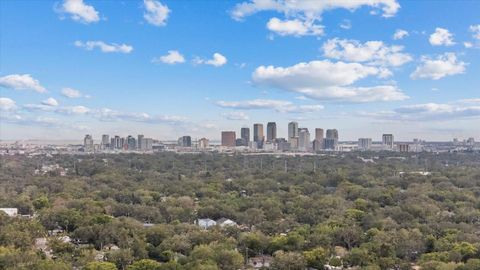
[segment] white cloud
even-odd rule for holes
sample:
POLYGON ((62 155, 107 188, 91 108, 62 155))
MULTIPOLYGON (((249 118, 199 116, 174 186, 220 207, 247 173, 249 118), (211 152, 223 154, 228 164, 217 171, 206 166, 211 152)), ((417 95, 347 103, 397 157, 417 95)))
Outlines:
POLYGON ((58 106, 59 104, 57 100, 51 97, 41 102, 41 104, 49 106, 58 106))
POLYGON ((85 95, 80 91, 76 89, 66 87, 61 90, 61 94, 66 97, 71 98, 79 98, 83 97, 86 98, 90 98, 90 96, 89 95, 85 95))
POLYGON ((240 111, 235 111, 233 112, 223 113, 222 116, 227 119, 230 120, 249 120, 249 116, 245 113, 240 111))
POLYGON ((291 35, 299 37, 299 36, 314 35, 323 35, 323 26, 314 24, 312 21, 303 21, 298 19, 286 20, 282 20, 275 17, 269 20, 267 24, 267 29, 278 34, 278 35, 283 36, 291 35))
POLYGON ((57 10, 58 12, 63 13, 69 14, 73 20, 87 24, 89 23, 98 22, 100 19, 99 14, 93 6, 85 4, 82 0, 65 0, 61 6, 57 10))
POLYGON ((181 54, 176 50, 169 50, 167 55, 161 56, 152 60, 153 63, 160 63, 171 64, 184 63, 185 61, 185 59, 183 55, 181 54))
POLYGON ((373 64, 388 66, 400 66, 412 60, 412 58, 409 54, 403 53, 403 46, 387 46, 381 41, 368 41, 363 44, 355 40, 343 40, 335 38, 336 39, 331 39, 324 43, 322 48, 326 57, 343 60, 354 62, 369 62, 373 64))
POLYGON ((16 103, 15 101, 9 98, 1 97, 0 98, 0 110, 3 111, 13 111, 17 108, 16 103))
POLYGON ((180 116, 161 115, 153 116, 146 113, 135 113, 123 112, 114 110, 107 108, 103 108, 94 111, 92 115, 102 121, 128 121, 148 123, 154 124, 159 123, 164 123, 175 124, 184 123, 188 120, 184 117, 180 116))
POLYGON ((475 39, 480 40, 480 24, 476 25, 472 25, 469 27, 469 31, 473 33, 472 37, 475 39))
POLYGON ((0 86, 17 90, 33 90, 40 93, 44 93, 47 92, 45 88, 41 85, 40 85, 39 81, 35 79, 29 74, 11 74, 13 75, 9 75, 2 77, 0 77, 0 86))
POLYGON ((447 76, 465 73, 466 66, 467 64, 465 62, 459 61, 454 53, 447 53, 438 56, 434 59, 424 56, 422 57, 421 62, 422 62, 410 76, 413 79, 430 79, 437 80, 447 76))
POLYGON ((480 118, 480 104, 471 105, 461 101, 455 101, 457 102, 443 103, 433 103, 417 104, 405 106, 389 111, 384 111, 373 113, 360 113, 360 115, 384 120, 399 121, 424 121, 428 120, 435 121, 450 121, 460 119, 480 118))
POLYGON ((371 76, 382 77, 384 71, 380 68, 371 66, 367 66, 357 63, 332 62, 327 60, 322 61, 313 61, 306 63, 300 63, 293 66, 287 67, 261 66, 256 69, 252 76, 255 84, 277 88, 301 94, 307 97, 320 100, 325 100, 355 102, 362 102, 385 101, 403 100, 408 98, 405 94, 394 86, 384 85, 369 87, 356 87, 351 85, 361 79, 371 76))
POLYGON ((194 61, 195 64, 204 64, 211 65, 217 67, 219 67, 225 65, 227 62, 227 58, 221 54, 219 53, 214 53, 212 59, 209 59, 195 58, 194 61))
POLYGON ((298 36, 311 35, 319 35, 323 34, 323 26, 315 22, 321 21, 323 12, 340 8, 347 9, 352 11, 363 6, 367 6, 382 9, 384 17, 391 17, 395 15, 400 7, 396 0, 357 0, 353 1, 335 0, 324 0, 320 1, 304 0, 251 0, 236 4, 231 13, 232 18, 236 20, 241 20, 255 13, 265 11, 275 11, 284 15, 286 19, 271 18, 267 24, 267 28, 283 36, 290 35, 298 36))
POLYGON ((430 35, 429 40, 430 44, 434 46, 443 46, 441 45, 447 46, 451 46, 455 44, 453 40, 453 34, 448 31, 450 30, 446 29, 437 27, 435 30, 435 32, 430 35))
POLYGON ((382 9, 384 17, 391 17, 396 14, 400 7, 396 0, 357 0, 353 1, 335 0, 325 0, 321 1, 301 0, 292 1, 278 0, 252 0, 237 4, 231 13, 232 17, 237 20, 240 20, 247 16, 263 11, 274 11, 282 13, 292 16, 299 15, 312 18, 313 17, 320 18, 322 13, 325 11, 341 8, 350 10, 354 10, 363 6, 368 6, 382 9))
POLYGON ((463 43, 465 48, 472 48, 473 47, 473 43, 469 42, 465 42, 463 43))
POLYGON ((346 19, 342 21, 343 22, 339 24, 340 28, 347 30, 351 29, 352 27, 351 21, 350 20, 346 20, 346 19))
POLYGON ((100 49, 102 52, 107 53, 130 53, 133 49, 133 47, 129 45, 123 44, 118 44, 114 43, 108 44, 102 41, 88 41, 84 42, 80 41, 75 41, 74 44, 77 47, 83 48, 87 50, 92 50, 96 48, 100 49))
POLYGON ((255 100, 233 101, 217 101, 215 104, 223 108, 246 110, 271 109, 283 113, 305 113, 316 112, 324 109, 324 105, 296 105, 289 101, 280 100, 260 99, 253 99, 255 100))
POLYGON ((408 36, 409 36, 409 35, 408 31, 401 29, 397 29, 394 34, 393 37, 394 40, 400 40, 408 36))
POLYGON ((161 2, 152 0, 144 0, 145 11, 144 16, 145 20, 149 23, 156 26, 162 26, 166 25, 166 22, 171 11, 170 10, 167 6, 162 4, 161 2))
POLYGON ((84 106, 78 105, 79 106, 74 106, 56 107, 51 105, 47 105, 42 102, 42 104, 27 104, 23 105, 23 109, 30 111, 39 111, 56 113, 60 114, 73 115, 71 114, 77 115, 81 115, 86 114, 92 111, 91 109, 84 106))

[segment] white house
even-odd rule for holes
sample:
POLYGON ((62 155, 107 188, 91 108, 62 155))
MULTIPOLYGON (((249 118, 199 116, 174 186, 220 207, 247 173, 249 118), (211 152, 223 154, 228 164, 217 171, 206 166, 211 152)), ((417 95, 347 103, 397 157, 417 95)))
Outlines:
POLYGON ((18 214, 18 208, 0 208, 0 211, 2 211, 8 215, 8 216, 12 217, 16 217, 18 214))
POLYGON ((219 225, 220 227, 231 226, 237 226, 237 223, 234 221, 230 219, 226 218, 222 218, 218 220, 217 219, 216 224, 219 225))
POLYGON ((208 229, 208 228, 216 225, 217 224, 214 220, 207 218, 204 219, 198 219, 197 221, 197 225, 202 228, 204 229, 208 229))

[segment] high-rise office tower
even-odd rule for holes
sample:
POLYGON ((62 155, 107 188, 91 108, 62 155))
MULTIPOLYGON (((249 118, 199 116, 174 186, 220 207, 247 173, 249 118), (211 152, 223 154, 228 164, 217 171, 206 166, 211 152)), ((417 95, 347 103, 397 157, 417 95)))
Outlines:
POLYGON ((359 150, 369 150, 371 148, 372 144, 372 139, 370 138, 359 138, 358 141, 358 146, 359 150))
POLYGON ((236 145, 236 136, 234 131, 222 131, 221 136, 221 145, 227 147, 235 147, 236 145))
POLYGON ((324 137, 324 130, 321 128, 316 128, 315 131, 315 139, 321 141, 323 141, 324 137))
POLYGON ((274 122, 268 122, 267 125, 267 142, 272 142, 277 138, 277 134, 276 123, 274 122))
POLYGON ((383 134, 382 137, 382 143, 384 148, 388 150, 393 150, 394 148, 394 138, 393 134, 383 134))
POLYGON ((138 150, 145 150, 144 141, 144 135, 139 134, 137 137, 137 146, 138 150))
POLYGON ((116 135, 114 138, 114 148, 117 149, 121 149, 123 148, 123 144, 120 137, 116 135))
POLYGON ((241 128, 241 139, 243 140, 244 146, 248 146, 248 145, 250 141, 250 129, 246 127, 242 127, 244 128, 241 128))
POLYGON ((323 140, 324 144, 324 149, 332 150, 336 150, 338 143, 338 133, 337 129, 327 129, 326 134, 326 138, 323 140))
POLYGON ((310 134, 307 128, 300 128, 298 134, 299 132, 298 141, 298 149, 301 151, 309 151, 310 149, 310 134))
POLYGON ((333 139, 339 140, 338 139, 338 133, 337 129, 327 129, 326 134, 326 138, 333 139))
POLYGON ((254 124, 253 129, 254 127, 253 139, 255 143, 256 141, 258 149, 259 148, 262 148, 263 144, 264 137, 263 124, 256 123, 258 124, 254 124))
POLYGON ((189 136, 183 136, 178 139, 178 146, 183 147, 191 147, 191 137, 189 136))
POLYGON ((296 122, 290 122, 288 125, 288 139, 293 138, 299 137, 298 136, 298 123, 296 122))
POLYGON ((92 152, 94 151, 94 147, 92 135, 88 135, 87 133, 84 138, 84 151, 87 152, 92 152))
POLYGON ((110 148, 111 149, 115 149, 115 138, 111 138, 110 141, 110 146, 109 144, 110 148))
POLYGON ((141 139, 143 140, 142 144, 143 150, 149 151, 153 150, 153 139, 151 138, 145 138, 141 139))
POLYGON ((315 131, 314 149, 316 151, 321 151, 319 150, 323 149, 324 134, 324 130, 321 128, 316 128, 315 131))
POLYGON ((102 147, 104 148, 108 147, 106 146, 109 145, 110 142, 109 135, 105 134, 103 135, 102 136, 102 147))
POLYGON ((201 138, 198 142, 198 145, 200 149, 205 149, 209 147, 209 140, 205 138, 201 138))
POLYGON ((133 136, 129 135, 128 134, 127 141, 127 146, 128 150, 135 150, 137 147, 136 143, 136 139, 133 136))

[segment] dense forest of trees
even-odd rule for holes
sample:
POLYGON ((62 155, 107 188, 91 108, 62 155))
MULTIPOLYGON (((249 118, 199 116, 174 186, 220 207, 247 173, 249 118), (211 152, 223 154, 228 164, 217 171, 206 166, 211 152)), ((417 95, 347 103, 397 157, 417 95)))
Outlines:
POLYGON ((291 157, 268 155, 183 154, 159 153, 152 155, 135 154, 76 156, 2 156, 0 164, 0 207, 15 207, 23 217, 10 217, 0 212, 0 269, 83 269, 90 270, 113 269, 173 269, 226 270, 243 269, 248 259, 260 255, 271 256, 270 270, 324 269, 325 265, 349 269, 411 269, 416 266, 426 270, 480 270, 480 157, 479 153, 411 154, 387 153, 352 153, 341 155, 291 157), (240 226, 215 226, 205 230, 194 224, 198 218, 229 218, 240 226), (63 176, 56 169, 46 173, 33 173, 42 166, 56 164, 69 170, 63 176), (47 241, 42 248, 38 241, 43 238, 47 241), (428 176, 417 173, 425 170, 431 172, 428 176))

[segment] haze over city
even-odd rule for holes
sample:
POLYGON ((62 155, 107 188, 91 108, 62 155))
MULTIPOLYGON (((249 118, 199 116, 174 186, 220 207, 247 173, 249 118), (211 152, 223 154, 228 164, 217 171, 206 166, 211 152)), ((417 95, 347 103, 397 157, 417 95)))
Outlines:
POLYGON ((338 129, 340 140, 356 140, 364 136, 380 142, 384 133, 395 134, 395 140, 410 141, 415 138, 432 141, 451 141, 454 137, 463 140, 472 137, 480 139, 480 22, 478 14, 480 1, 464 1, 459 5, 453 1, 297 1, 104 1, 67 0, 63 1, 1 1, 0 6, 0 139, 77 140, 80 144, 87 133, 100 140, 102 134, 127 136, 141 134, 158 140, 176 140, 183 135, 220 141, 220 131, 233 130, 239 134, 242 127, 252 128, 254 123, 277 122, 278 136, 287 138, 287 124, 295 120, 312 132, 315 128, 338 129))

